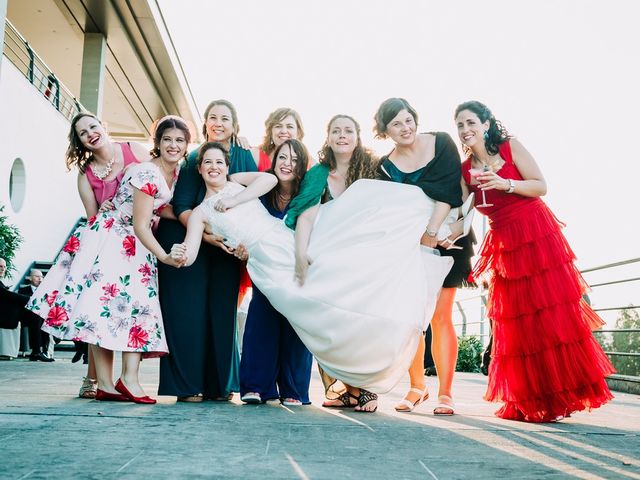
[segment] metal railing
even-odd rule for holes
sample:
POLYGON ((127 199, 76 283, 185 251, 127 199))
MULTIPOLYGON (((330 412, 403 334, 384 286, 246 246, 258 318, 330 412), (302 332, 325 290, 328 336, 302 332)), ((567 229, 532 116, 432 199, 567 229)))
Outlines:
MULTIPOLYGON (((593 331, 616 368, 622 372, 608 377, 613 380, 640 384, 640 339, 636 342, 631 341, 631 335, 640 335, 640 326, 636 328, 606 328, 593 331), (616 343, 612 339, 619 339, 618 344, 627 345, 631 351, 621 351, 615 348, 616 343)), ((470 333, 484 341, 490 334, 489 322, 485 315, 486 291, 480 289, 479 293, 456 301, 456 310, 462 320, 453 324, 457 332, 462 336, 468 335, 471 326, 479 325, 479 332, 470 333), (469 321, 469 318, 478 318, 478 321, 469 321), (469 312, 473 309, 473 315, 469 312)), ((622 267, 640 262, 640 258, 633 258, 627 260, 603 265, 596 267, 582 270, 580 273, 584 274, 622 267)), ((613 280, 591 283, 590 288, 595 289, 600 287, 620 285, 640 281, 640 277, 632 275, 627 278, 614 278, 613 280)), ((635 298, 633 303, 629 305, 620 305, 594 308, 594 312, 623 312, 629 310, 640 311, 640 304, 635 298)))
POLYGON ((51 104, 54 108, 70 121, 78 113, 86 110, 69 90, 59 80, 55 74, 34 51, 24 37, 14 27, 8 19, 5 26, 4 45, 4 55, 51 104))

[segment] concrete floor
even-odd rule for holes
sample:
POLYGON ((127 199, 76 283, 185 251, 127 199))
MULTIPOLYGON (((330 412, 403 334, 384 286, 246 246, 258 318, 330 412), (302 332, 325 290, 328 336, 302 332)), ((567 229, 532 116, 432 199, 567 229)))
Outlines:
MULTIPOLYGON (((459 413, 452 417, 433 417, 433 399, 410 414, 397 414, 392 406, 407 391, 406 381, 382 398, 379 413, 369 414, 321 408, 322 388, 316 373, 312 379, 312 406, 286 408, 278 405, 243 406, 237 396, 232 402, 176 403, 173 397, 160 397, 156 406, 82 400, 76 397, 84 366, 70 363, 71 352, 60 352, 54 364, 17 360, 0 362, 0 479, 77 478, 163 478, 372 479, 414 479, 575 478, 640 479, 640 396, 618 393, 612 403, 591 413, 580 413, 558 424, 529 424, 496 419, 492 414, 498 407, 482 400, 487 378, 477 374, 457 374, 454 389, 459 413)), ((142 372, 143 384, 151 394, 157 386, 158 360, 143 361, 142 372)), ((429 376, 428 382, 435 397, 436 379, 429 376)))

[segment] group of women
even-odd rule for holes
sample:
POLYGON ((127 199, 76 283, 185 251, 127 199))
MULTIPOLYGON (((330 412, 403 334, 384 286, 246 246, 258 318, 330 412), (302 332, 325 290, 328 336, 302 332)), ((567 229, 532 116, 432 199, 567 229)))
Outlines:
POLYGON ((179 401, 230 400, 238 390, 244 403, 260 403, 277 398, 285 405, 308 404, 312 357, 316 358, 327 396, 323 406, 375 412, 378 393, 388 392, 408 372, 412 386, 395 410, 408 413, 429 397, 424 380, 424 333, 430 321, 433 332, 432 351, 440 383, 434 415, 454 414, 452 386, 458 347, 451 316, 456 288, 479 281, 489 286, 489 312, 494 338, 486 399, 505 404, 496 414, 504 418, 538 422, 554 421, 580 410, 598 407, 612 398, 604 378, 614 370, 590 332, 602 322, 582 299, 586 286, 573 264, 574 258, 557 221, 540 198, 547 188, 533 157, 501 125, 485 105, 474 101, 459 105, 454 116, 466 159, 462 164, 454 141, 443 132, 418 133, 418 114, 405 99, 391 98, 381 104, 375 116, 375 136, 393 140, 395 148, 379 160, 361 144, 359 124, 349 115, 337 115, 328 122, 326 139, 315 166, 302 142, 304 130, 299 114, 288 107, 275 110, 265 122, 265 137, 259 148, 250 148, 239 135, 236 108, 227 100, 212 101, 204 112, 204 145, 188 154, 190 132, 182 118, 168 115, 157 122, 151 154, 138 144, 113 142, 96 116, 83 112, 72 121, 66 165, 78 168, 78 187, 89 221, 73 234, 27 307, 44 318, 43 329, 57 337, 90 343, 91 359, 79 396, 104 400, 155 403, 138 382, 140 358, 160 355, 160 395, 175 395, 179 401), (474 206, 489 217, 491 228, 480 250, 480 261, 471 269, 474 206), (236 311, 248 274, 253 286, 240 357, 236 335, 236 311), (113 383, 113 351, 122 351, 122 373, 113 383))

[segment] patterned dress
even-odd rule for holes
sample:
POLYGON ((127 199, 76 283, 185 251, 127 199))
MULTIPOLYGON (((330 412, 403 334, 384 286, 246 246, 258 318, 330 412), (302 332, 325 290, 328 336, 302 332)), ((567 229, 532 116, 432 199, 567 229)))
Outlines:
POLYGON ((128 169, 113 200, 115 209, 101 213, 89 219, 87 225, 79 228, 70 236, 55 263, 29 301, 27 308, 44 319, 43 330, 63 339, 82 341, 115 351, 142 352, 147 357, 168 354, 158 296, 156 259, 135 236, 133 229, 133 204, 134 188, 154 197, 154 211, 171 200, 172 193, 158 167, 150 161, 132 166, 128 169))

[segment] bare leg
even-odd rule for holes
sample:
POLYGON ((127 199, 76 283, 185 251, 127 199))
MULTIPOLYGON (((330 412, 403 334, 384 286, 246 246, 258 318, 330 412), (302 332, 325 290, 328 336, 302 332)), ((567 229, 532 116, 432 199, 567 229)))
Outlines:
POLYGON ((90 352, 93 352, 93 356, 95 368, 95 373, 98 384, 98 388, 103 391, 110 393, 118 393, 115 389, 113 381, 113 351, 102 348, 95 345, 89 345, 90 352))
POLYGON ((134 396, 139 397, 146 395, 139 382, 139 376, 138 376, 141 357, 141 353, 133 352, 122 352, 122 366, 121 379, 125 386, 134 396))
MULTIPOLYGON (((424 391, 425 386, 424 371, 425 340, 423 335, 420 335, 420 338, 417 351, 409 368, 410 386, 420 391, 424 391)), ((420 400, 421 396, 420 394, 414 391, 409 391, 403 398, 414 404, 420 400)), ((398 404, 395 408, 398 410, 411 410, 403 404, 398 404)))
POLYGON ((93 350, 92 348, 89 348, 88 353, 88 362, 87 373, 87 377, 94 379, 96 379, 96 370, 94 357, 93 350))
MULTIPOLYGON (((456 290, 455 288, 443 288, 438 299, 433 317, 431 323, 433 335, 432 352, 437 372, 439 384, 439 389, 438 396, 446 396, 451 398, 452 383, 457 359, 458 349, 457 337, 453 326, 452 313, 456 290)), ((441 403, 447 404, 452 402, 439 399, 441 403)))

